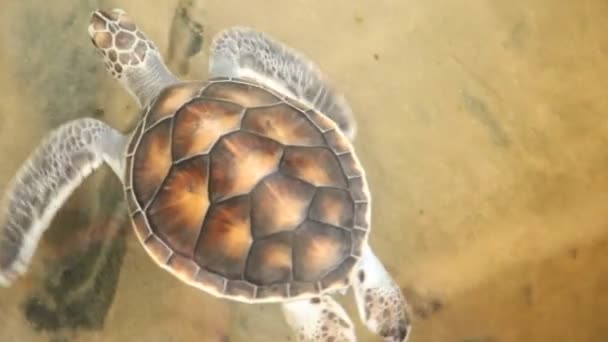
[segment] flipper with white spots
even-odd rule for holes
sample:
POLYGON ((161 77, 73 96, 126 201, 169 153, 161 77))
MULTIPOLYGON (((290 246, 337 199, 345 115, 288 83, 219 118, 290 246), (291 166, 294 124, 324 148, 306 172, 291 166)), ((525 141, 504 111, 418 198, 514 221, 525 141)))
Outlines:
POLYGON ((411 323, 406 302, 399 287, 390 276, 379 260, 373 253, 370 247, 366 245, 363 251, 363 258, 359 264, 358 269, 353 275, 353 287, 360 316, 368 328, 373 332, 383 337, 385 342, 407 342, 411 331, 411 323))
POLYGON ((321 296, 323 297, 289 302, 283 304, 283 311, 286 317, 288 323, 296 334, 296 341, 301 342, 355 342, 356 340, 354 329, 352 323, 344 309, 332 298, 328 296, 321 296))

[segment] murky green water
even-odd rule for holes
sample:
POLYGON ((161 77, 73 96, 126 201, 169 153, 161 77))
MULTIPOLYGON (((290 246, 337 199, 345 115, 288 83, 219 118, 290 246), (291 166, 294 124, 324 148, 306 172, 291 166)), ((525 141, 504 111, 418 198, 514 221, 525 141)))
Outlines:
MULTIPOLYGON (((280 1, 194 0, 181 2, 189 11, 175 11, 178 1, 97 1, 56 0, 1 3, 0 11, 0 189, 5 185, 23 160, 49 129, 75 117, 96 116, 125 131, 132 122, 137 106, 107 74, 85 31, 91 9, 123 7, 171 59, 170 65, 183 79, 205 78, 208 44, 213 34, 230 25, 247 25, 270 33, 314 58, 349 98, 360 125, 356 146, 369 175, 374 201, 374 229, 371 242, 412 303, 415 315, 413 341, 505 342, 510 341, 607 341, 608 333, 608 216, 606 208, 608 197, 608 34, 608 3, 599 0, 565 1, 536 0, 459 2, 446 0, 388 1, 280 1), (186 17, 204 24, 203 52, 189 59, 184 53, 188 42, 182 22, 186 17)), ((154 264, 138 244, 123 215, 118 184, 106 167, 85 182, 71 198, 46 235, 29 273, 9 289, 0 289, 0 341, 284 341, 291 336, 277 306, 227 303, 184 285, 154 264)), ((341 299, 353 316, 361 341, 376 341, 357 320, 351 296, 341 299)))

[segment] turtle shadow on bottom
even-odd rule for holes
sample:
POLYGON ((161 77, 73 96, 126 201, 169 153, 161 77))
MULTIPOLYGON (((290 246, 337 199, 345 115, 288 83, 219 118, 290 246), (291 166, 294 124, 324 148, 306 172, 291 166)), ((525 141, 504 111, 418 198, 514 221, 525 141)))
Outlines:
MULTIPOLYGON (((31 324, 35 331, 45 331, 51 333, 59 332, 66 329, 71 330, 101 330, 113 301, 127 248, 127 231, 130 227, 124 218, 114 223, 106 221, 101 238, 91 241, 48 265, 42 287, 34 291, 24 300, 21 306, 24 316, 31 324)), ((115 208, 111 217, 124 216, 124 201, 115 208)), ((100 201, 111 203, 107 200, 107 196, 101 195, 100 201)), ((71 222, 78 226, 88 223, 71 222)))
POLYGON ((84 251, 74 253, 59 261, 57 266, 46 275, 43 289, 37 291, 26 299, 22 306, 24 315, 36 331, 45 331, 54 332, 65 328, 74 329, 98 330, 102 328, 109 309, 112 303, 119 277, 120 270, 126 250, 126 236, 122 235, 111 242, 109 247, 103 247, 101 243, 96 243, 90 246, 84 251), (103 248, 110 248, 109 255, 99 270, 92 266, 97 263, 103 248), (82 289, 81 287, 90 277, 94 277, 93 287, 82 289), (72 291, 78 291, 77 296, 71 296, 72 291))

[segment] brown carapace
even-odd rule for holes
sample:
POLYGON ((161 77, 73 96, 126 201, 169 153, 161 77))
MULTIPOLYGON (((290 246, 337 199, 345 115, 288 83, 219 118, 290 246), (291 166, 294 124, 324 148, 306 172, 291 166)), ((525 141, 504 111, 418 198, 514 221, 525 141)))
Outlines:
POLYGON ((155 261, 185 282, 221 296, 228 296, 245 302, 280 301, 289 298, 305 298, 350 285, 348 278, 358 259, 369 228, 369 196, 363 172, 349 142, 332 121, 322 114, 270 90, 244 80, 215 79, 208 82, 185 82, 166 88, 150 107, 135 132, 127 150, 126 193, 138 237, 155 261))

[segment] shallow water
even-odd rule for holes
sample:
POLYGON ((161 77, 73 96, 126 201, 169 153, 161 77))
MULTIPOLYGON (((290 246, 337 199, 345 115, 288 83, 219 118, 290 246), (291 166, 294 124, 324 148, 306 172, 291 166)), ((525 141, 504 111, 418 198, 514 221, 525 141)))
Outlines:
MULTIPOLYGON (((94 116, 126 131, 136 114, 136 104, 107 74, 86 33, 89 13, 95 8, 120 6, 128 11, 171 60, 170 67, 186 80, 206 77, 207 48, 213 34, 230 25, 248 25, 270 33, 315 59, 350 101, 360 126, 356 147, 369 176, 374 202, 372 245, 402 287, 414 310, 413 341, 499 342, 518 341, 606 341, 608 337, 608 217, 605 206, 608 198, 608 160, 605 147, 608 137, 608 59, 608 3, 598 0, 559 2, 547 0, 485 1, 345 1, 247 1, 226 0, 188 1, 187 17, 204 25, 203 51, 190 59, 185 54, 184 13, 175 11, 178 1, 163 1, 150 7, 145 0, 97 1, 55 0, 52 5, 39 1, 0 3, 0 156, 0 187, 4 186, 31 150, 50 128, 75 117, 94 116)), ((0 289, 0 341, 284 341, 291 336, 276 305, 246 305, 222 301, 182 284, 154 264, 139 245, 124 218, 119 184, 105 167, 79 187, 46 234, 29 273, 9 289, 0 289)), ((378 341, 359 324, 351 295, 340 299, 352 314, 361 341, 378 341)))

